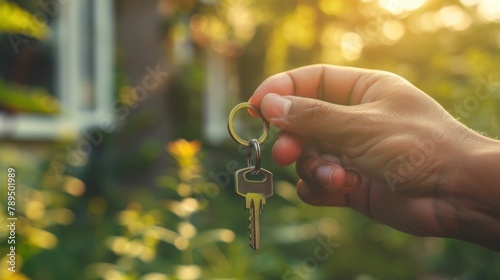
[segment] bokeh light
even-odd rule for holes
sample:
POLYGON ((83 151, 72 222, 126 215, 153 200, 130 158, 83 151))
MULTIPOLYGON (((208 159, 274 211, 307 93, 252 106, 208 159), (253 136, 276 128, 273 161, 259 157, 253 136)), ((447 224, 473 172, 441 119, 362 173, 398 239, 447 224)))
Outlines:
POLYGON ((386 10, 393 14, 397 15, 406 12, 410 12, 415 10, 421 7, 425 4, 426 0, 379 0, 378 2, 380 6, 381 7, 386 10))
POLYGON ((174 244, 176 248, 180 250, 184 250, 188 248, 189 244, 189 240, 187 238, 180 236, 174 240, 174 244))
POLYGON ((64 187, 65 191, 74 196, 81 196, 85 191, 86 187, 84 182, 79 179, 75 177, 69 176, 68 175, 65 179, 64 187))
POLYGON ((465 6, 473 6, 478 4, 480 0, 460 0, 461 3, 465 6))
POLYGON ((496 0, 480 0, 478 4, 477 8, 479 15, 487 21, 494 22, 500 22, 500 3, 496 0))
POLYGON ((313 7, 306 5, 299 5, 294 13, 287 19, 283 25, 282 34, 283 38, 290 44, 299 48, 305 49, 309 49, 313 44, 316 38, 315 23, 314 19, 316 18, 315 10, 313 7))
POLYGON ((55 214, 54 212, 56 222, 57 222, 63 225, 69 225, 73 223, 75 218, 74 212, 69 209, 58 209, 60 210, 55 210, 55 214))
MULTIPOLYGON (((489 98, 467 117, 459 116, 454 107, 469 99, 478 89, 498 90, 500 56, 500 6, 497 0, 428 1, 424 0, 293 1, 219 0, 160 0, 152 5, 147 1, 122 1, 114 7, 115 25, 100 25, 98 20, 71 33, 66 7, 45 22, 33 21, 33 12, 42 20, 36 1, 0 1, 0 49, 3 59, 0 68, 0 125, 6 124, 5 141, 0 144, 0 165, 19 168, 19 272, 8 276, 0 270, 0 279, 104 279, 115 280, 222 279, 245 279, 254 276, 264 279, 284 279, 288 272, 308 272, 300 279, 443 279, 447 278, 496 279, 498 258, 486 250, 452 240, 413 237, 369 220, 345 207, 317 207, 304 203, 296 194, 297 173, 293 166, 282 167, 275 164, 270 156, 275 135, 262 145, 263 166, 274 173, 274 196, 267 200, 261 221, 262 245, 258 253, 248 247, 248 210, 243 210, 244 200, 234 193, 234 170, 245 166, 244 155, 228 137, 216 143, 206 136, 207 122, 224 127, 225 112, 236 102, 246 100, 264 79, 276 73, 309 64, 322 63, 386 70, 402 76, 435 99, 463 123, 472 128, 499 137, 500 121, 498 98, 489 98), (85 111, 81 116, 83 124, 80 128, 64 113, 72 111, 63 100, 81 90, 84 94, 82 107, 99 105, 96 100, 109 95, 116 111, 122 106, 130 111, 123 120, 117 111, 116 131, 90 130, 100 143, 87 147, 88 135, 79 135, 89 120, 102 116, 85 111), (109 55, 113 89, 92 99, 95 79, 103 79, 102 69, 91 56, 102 51, 93 33, 107 28, 116 30, 116 36, 105 36, 116 53, 109 55), (19 141, 10 131, 22 127, 30 131, 40 127, 7 120, 25 116, 38 120, 57 118, 56 138, 19 141), (49 75, 48 65, 29 64, 30 59, 83 68, 74 78, 66 79, 63 72, 52 77, 14 70, 21 65, 40 68, 49 75), (168 78, 141 102, 137 88, 156 63, 168 71, 168 78), (25 29, 30 43, 22 46, 49 55, 40 60, 23 53, 15 54, 9 36, 25 29), (314 267, 306 267, 324 243, 342 245, 314 267), (78 37, 91 46, 88 54, 69 44, 54 51, 53 44, 78 37), (77 90, 64 92, 52 89, 73 81, 77 90), (30 86, 21 80, 31 75, 44 85, 30 86), (78 54, 76 60, 60 58, 70 50, 78 54), (211 122, 213 111, 222 116, 211 122), (14 66, 5 66, 18 59, 14 66)), ((103 11, 91 8, 79 12, 78 17, 94 19, 103 11)), ((89 1, 70 1, 69 5, 82 5, 89 1)), ((8 228, 2 227, 0 235, 8 235, 8 228)), ((6 271, 6 260, 3 256, 1 268, 6 271)), ((6 219, 8 214, 0 210, 0 218, 6 219)))
POLYGON ((193 238, 196 234, 197 233, 196 229, 191 223, 187 222, 182 222, 178 224, 178 231, 181 236, 187 239, 193 238))
POLYGON ((320 0, 322 1, 319 1, 319 6, 322 11, 326 14, 330 16, 334 16, 340 14, 344 9, 344 5, 342 1, 320 0))
POLYGON ((199 266, 193 265, 183 265, 185 266, 181 266, 177 267, 176 271, 176 275, 179 279, 184 280, 191 280, 198 279, 201 275, 201 270, 199 266))
POLYGON ((33 220, 37 220, 45 216, 45 205, 43 202, 35 200, 31 200, 27 202, 26 209, 26 217, 33 220))
POLYGON ((53 249, 57 244, 57 237, 53 234, 47 231, 32 227, 28 226, 26 230, 29 236, 27 241, 32 244, 38 247, 46 249, 53 249))
POLYGON ((317 234, 317 232, 316 227, 311 224, 307 223, 300 225, 298 229, 298 233, 300 237, 301 238, 305 240, 311 240, 315 238, 317 234))
POLYGON ((387 39, 394 42, 399 40, 405 33, 405 29, 404 25, 400 22, 396 20, 389 20, 384 23, 382 29, 383 33, 387 39))
POLYGON ((467 29, 471 25, 472 21, 469 15, 466 14, 463 9, 458 6, 454 5, 450 5, 444 7, 440 9, 437 15, 438 20, 441 22, 444 27, 454 30, 458 31, 467 29))
POLYGON ((339 225, 336 219, 335 219, 331 217, 324 217, 319 220, 318 225, 318 230, 320 234, 327 236, 332 236, 338 233, 339 229, 339 225))
POLYGON ((351 60, 355 60, 357 59, 361 56, 364 45, 363 38, 362 40, 361 36, 354 32, 345 32, 341 37, 341 41, 340 45, 342 54, 346 59, 351 60))
POLYGON ((233 231, 229 230, 222 230, 220 234, 220 238, 223 242, 230 243, 234 241, 235 237, 235 235, 233 231))
POLYGON ((149 273, 147 274, 142 276, 139 280, 169 280, 169 277, 164 274, 158 273, 149 273))

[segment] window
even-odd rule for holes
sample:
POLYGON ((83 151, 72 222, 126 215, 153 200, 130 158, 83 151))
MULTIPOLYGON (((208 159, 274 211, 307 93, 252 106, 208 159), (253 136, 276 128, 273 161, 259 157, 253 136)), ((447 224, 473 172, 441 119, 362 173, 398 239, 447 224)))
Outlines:
POLYGON ((105 125, 109 127, 109 122, 113 120, 113 67, 114 63, 113 0, 21 0, 14 2, 0 1, 0 70, 0 138, 9 138, 33 140, 76 137, 82 129, 105 125))

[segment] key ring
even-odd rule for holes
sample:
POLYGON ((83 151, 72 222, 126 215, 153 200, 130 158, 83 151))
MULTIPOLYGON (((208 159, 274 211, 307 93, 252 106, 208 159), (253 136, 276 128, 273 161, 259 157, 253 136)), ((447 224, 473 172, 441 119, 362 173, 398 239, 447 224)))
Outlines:
POLYGON ((259 173, 261 166, 261 151, 260 146, 257 140, 255 139, 251 139, 248 146, 247 147, 247 164, 249 168, 253 167, 251 163, 252 155, 252 147, 255 151, 255 165, 254 170, 250 172, 254 175, 259 173))
MULTIPOLYGON (((250 146, 250 141, 244 139, 238 135, 234 129, 234 117, 237 111, 244 108, 250 109, 260 116, 263 122, 263 132, 261 136, 256 140, 258 144, 261 144, 267 137, 269 130, 269 124, 264 118, 260 112, 257 107, 254 106, 247 102, 243 102, 236 105, 231 111, 229 116, 228 127, 229 132, 231 137, 237 142, 245 146, 250 146)), ((260 146, 259 149, 260 152, 260 146)))

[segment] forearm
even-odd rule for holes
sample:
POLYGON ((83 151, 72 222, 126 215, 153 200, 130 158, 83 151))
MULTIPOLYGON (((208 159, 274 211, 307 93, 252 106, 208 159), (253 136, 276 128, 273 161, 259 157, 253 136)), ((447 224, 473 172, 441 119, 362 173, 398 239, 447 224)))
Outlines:
POLYGON ((454 206, 456 213, 457 238, 466 241, 474 243, 500 252, 500 142, 480 136, 483 138, 474 145, 474 149, 468 151, 468 157, 456 159, 464 162, 460 165, 464 167, 460 172, 459 179, 456 183, 459 184, 454 206))

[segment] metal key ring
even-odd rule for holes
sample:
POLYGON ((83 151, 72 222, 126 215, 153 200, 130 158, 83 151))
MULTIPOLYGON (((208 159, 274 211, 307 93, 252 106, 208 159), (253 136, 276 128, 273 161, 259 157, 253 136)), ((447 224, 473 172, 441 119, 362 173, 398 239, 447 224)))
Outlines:
POLYGON ((249 146, 250 141, 244 139, 238 135, 234 129, 234 117, 237 112, 241 109, 245 108, 250 109, 260 116, 263 122, 263 132, 261 136, 257 140, 258 144, 261 144, 267 137, 269 130, 269 124, 264 118, 258 109, 258 108, 252 105, 247 102, 243 102, 236 105, 231 111, 229 115, 228 128, 231 137, 237 142, 245 146, 249 146))
POLYGON ((248 146, 247 147, 247 164, 249 168, 253 167, 251 163, 252 155, 252 147, 255 151, 255 165, 254 170, 250 172, 255 175, 255 174, 259 173, 261 166, 261 153, 260 144, 259 144, 257 139, 251 139, 248 146))

